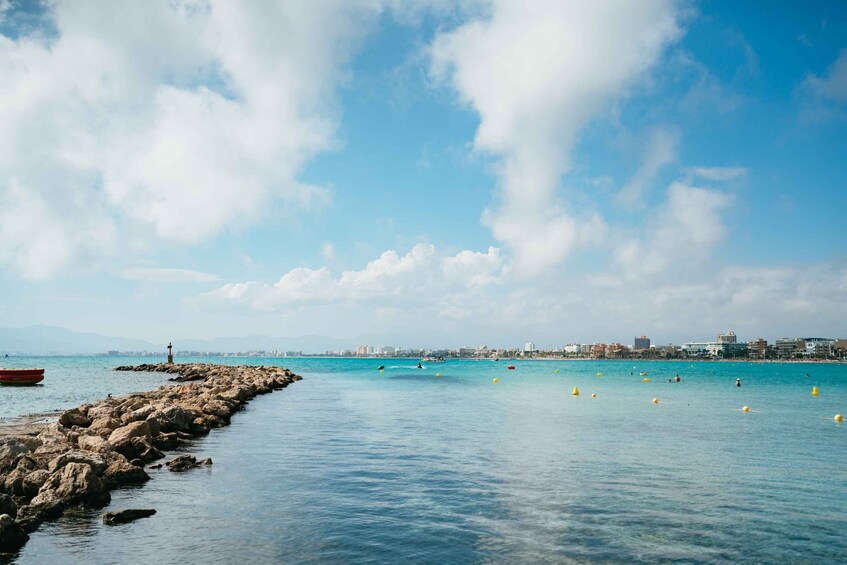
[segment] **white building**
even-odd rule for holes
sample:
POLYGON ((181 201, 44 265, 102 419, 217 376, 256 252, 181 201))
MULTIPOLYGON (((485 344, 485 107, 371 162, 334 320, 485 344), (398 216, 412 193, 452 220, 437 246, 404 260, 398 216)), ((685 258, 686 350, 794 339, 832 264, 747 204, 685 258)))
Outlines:
POLYGON ((524 352, 529 353, 538 351, 537 350, 535 344, 532 342, 527 342, 524 348, 524 352))

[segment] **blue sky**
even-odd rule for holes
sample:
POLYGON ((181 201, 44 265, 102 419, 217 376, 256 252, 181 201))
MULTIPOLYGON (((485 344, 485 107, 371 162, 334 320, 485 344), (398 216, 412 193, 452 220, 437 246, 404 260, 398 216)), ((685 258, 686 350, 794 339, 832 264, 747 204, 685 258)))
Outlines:
POLYGON ((732 328, 743 339, 789 335, 847 336, 847 232, 843 220, 847 206, 847 10, 841 2, 775 3, 678 2, 628 3, 390 1, 232 4, 201 0, 120 5, 113 2, 57 2, 49 5, 0 0, 0 317, 2 326, 48 325, 160 341, 253 333, 347 337, 364 335, 399 346, 517 345, 530 340, 549 348, 566 342, 623 341, 645 333, 660 343, 704 339, 732 328))

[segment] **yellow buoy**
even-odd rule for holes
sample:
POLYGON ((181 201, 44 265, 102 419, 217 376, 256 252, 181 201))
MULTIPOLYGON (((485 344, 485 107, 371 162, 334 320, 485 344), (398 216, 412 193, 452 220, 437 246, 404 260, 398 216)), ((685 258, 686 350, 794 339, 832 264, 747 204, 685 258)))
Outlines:
POLYGON ((649 383, 650 381, 651 380, 647 377, 646 376, 643 380, 644 383, 649 383))
POLYGON ((817 386, 814 386, 812 390, 812 396, 817 397, 819 394, 819 390, 817 386))
POLYGON ((652 401, 652 403, 657 404, 659 403, 659 399, 657 398, 653 398, 652 401))
POLYGON ((597 372, 596 375, 599 376, 603 376, 603 373, 601 372, 597 372))
POLYGON ((381 369, 381 370, 378 371, 382 374, 383 372, 384 374, 384 370, 381 369))
POLYGON ((435 376, 437 377, 441 377, 441 373, 436 373, 435 376))
POLYGON ((843 420, 843 416, 840 414, 836 414, 834 418, 834 421, 837 422, 842 422, 843 420))
POLYGON ((596 398, 597 396, 597 394, 596 393, 592 393, 591 396, 592 398, 596 398))
POLYGON ((579 395, 579 391, 577 387, 574 387, 572 392, 573 396, 577 396, 579 395))
POLYGON ((560 372, 559 368, 558 370, 557 368, 555 371, 556 374, 559 374, 560 372))
POLYGON ((499 378, 494 378, 493 381, 493 383, 497 383, 499 382, 499 378))
POLYGON ((744 406, 742 409, 743 412, 749 412, 750 410, 749 406, 744 406))

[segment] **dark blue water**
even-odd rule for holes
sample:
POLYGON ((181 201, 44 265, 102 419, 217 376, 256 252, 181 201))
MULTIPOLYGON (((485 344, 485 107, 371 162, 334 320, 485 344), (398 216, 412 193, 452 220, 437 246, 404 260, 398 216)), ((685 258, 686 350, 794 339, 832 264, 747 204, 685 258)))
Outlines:
POLYGON ((159 514, 129 525, 108 528, 98 522, 100 512, 80 512, 41 527, 16 559, 22 563, 54 561, 87 563, 160 562, 394 562, 463 563, 490 562, 662 562, 837 563, 847 561, 847 448, 847 428, 832 421, 835 413, 847 414, 847 366, 785 364, 570 362, 518 362, 516 371, 507 371, 503 362, 452 361, 417 371, 411 361, 295 359, 282 362, 305 379, 277 393, 256 399, 226 427, 185 450, 214 460, 213 467, 179 475, 159 470, 144 488, 113 492, 112 508, 153 507, 159 514), (683 383, 665 382, 679 372, 683 383), (640 370, 648 371, 651 382, 643 383, 640 370), (820 397, 811 397, 811 386, 820 387, 820 397), (374 369, 379 363, 388 366, 382 375, 374 369))

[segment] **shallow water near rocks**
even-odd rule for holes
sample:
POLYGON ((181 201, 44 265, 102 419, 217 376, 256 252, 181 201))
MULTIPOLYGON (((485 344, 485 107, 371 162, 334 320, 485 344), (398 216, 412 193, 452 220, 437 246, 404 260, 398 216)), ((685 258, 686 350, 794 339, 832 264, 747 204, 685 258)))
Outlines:
MULTIPOLYGON (((789 364, 630 362, 518 362, 514 372, 502 362, 450 361, 417 371, 414 360, 336 359, 250 359, 249 363, 284 365, 305 378, 283 390, 256 398, 225 427, 179 451, 213 459, 214 465, 179 474, 159 469, 145 487, 114 491, 112 505, 100 511, 76 511, 41 527, 19 553, 5 560, 22 563, 217 562, 396 562, 402 560, 437 563, 516 562, 796 562, 835 563, 847 561, 847 447, 847 425, 833 422, 834 413, 847 414, 847 365, 789 364), (100 514, 122 508, 155 508, 158 514, 127 525, 104 526, 100 514), (649 371, 651 383, 642 383, 641 370, 649 371), (811 397, 811 386, 820 387, 820 397, 811 397), (678 372, 683 383, 666 382, 678 372)), ((89 375, 75 374, 71 391, 64 391, 61 369, 50 370, 41 392, 25 402, 0 388, 4 406, 17 406, 18 414, 67 407, 115 393, 149 389, 166 382, 166 375, 106 372, 117 360, 81 358, 65 365, 94 367, 89 375)), ((212 361, 239 364, 249 361, 229 358, 212 361)))

